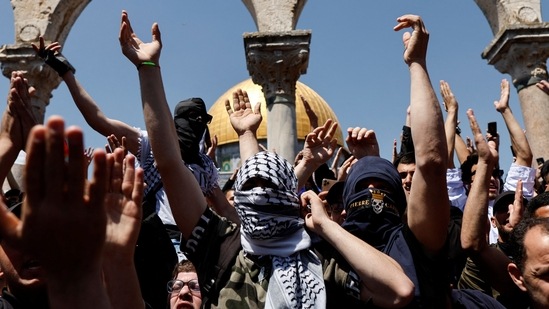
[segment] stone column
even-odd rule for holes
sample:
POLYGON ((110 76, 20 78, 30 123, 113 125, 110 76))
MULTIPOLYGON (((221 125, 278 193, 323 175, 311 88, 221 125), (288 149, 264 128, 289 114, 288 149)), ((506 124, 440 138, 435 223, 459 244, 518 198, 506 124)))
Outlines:
POLYGON ((11 0, 14 14, 15 36, 15 45, 1 45, 0 50, 0 58, 2 74, 10 79, 11 73, 16 70, 27 71, 26 76, 29 81, 37 90, 32 102, 37 119, 44 120, 45 109, 49 102, 52 90, 58 87, 61 80, 56 73, 44 64, 42 60, 38 59, 30 44, 38 42, 40 35, 45 38, 46 44, 57 41, 64 44, 70 30, 77 18, 91 0, 49 0, 45 1, 27 0, 11 0))
POLYGON ((297 137, 295 106, 295 91, 296 83, 301 74, 306 74, 308 63, 311 32, 307 30, 295 30, 297 21, 306 1, 296 0, 281 0, 277 1, 259 0, 242 0, 254 19, 259 32, 245 33, 244 38, 247 68, 254 83, 261 85, 267 104, 267 135, 268 149, 275 151, 290 162, 294 161, 297 151, 297 137))
POLYGON ((541 80, 548 79, 546 61, 549 56, 549 23, 543 23, 541 19, 541 6, 539 0, 530 1, 510 0, 474 0, 481 9, 489 22, 494 38, 488 47, 483 51, 482 56, 485 59, 499 71, 511 75, 513 83, 517 89, 527 136, 535 159, 541 157, 549 160, 549 122, 546 117, 549 113, 549 97, 534 85, 541 80))
MULTIPOLYGON (((37 119, 43 123, 46 107, 49 103, 52 91, 60 85, 61 79, 57 73, 47 66, 36 55, 30 44, 38 42, 40 36, 44 37, 47 44, 57 41, 64 44, 70 30, 77 18, 91 0, 11 0, 14 15, 15 35, 15 44, 0 46, 0 58, 2 74, 9 79, 12 72, 18 70, 25 71, 30 84, 36 88, 36 93, 32 100, 33 111, 37 119)), ((11 171, 16 182, 20 185, 22 184, 22 166, 15 164, 11 171)))

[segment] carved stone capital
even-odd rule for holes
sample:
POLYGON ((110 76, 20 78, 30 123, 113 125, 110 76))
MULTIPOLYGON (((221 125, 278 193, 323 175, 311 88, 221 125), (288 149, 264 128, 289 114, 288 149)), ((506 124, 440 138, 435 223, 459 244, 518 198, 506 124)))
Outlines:
POLYGON ((511 25, 523 25, 543 22, 542 21, 541 10, 541 0, 475 0, 475 1, 485 16, 489 24, 493 34, 496 35, 501 31, 511 25))
POLYGON ((268 103, 272 103, 272 98, 278 95, 284 95, 295 99, 295 85, 301 74, 305 74, 308 66, 311 32, 307 30, 294 30, 294 31, 275 33, 263 33, 259 32, 251 33, 245 33, 244 38, 247 68, 254 83, 261 85, 268 103))
POLYGON ((539 23, 530 25, 518 25, 510 26, 496 36, 489 46, 483 51, 482 56, 485 59, 500 72, 510 74, 515 85, 521 84, 530 80, 534 81, 537 79, 547 79, 546 59, 549 57, 549 23, 539 23))
POLYGON ((12 71, 24 71, 30 85, 36 88, 36 92, 32 100, 33 110, 37 119, 43 122, 46 107, 49 103, 51 96, 51 92, 59 86, 61 79, 57 73, 46 65, 43 60, 37 57, 31 46, 22 46, 4 45, 0 47, 0 58, 2 74, 10 79, 12 71))

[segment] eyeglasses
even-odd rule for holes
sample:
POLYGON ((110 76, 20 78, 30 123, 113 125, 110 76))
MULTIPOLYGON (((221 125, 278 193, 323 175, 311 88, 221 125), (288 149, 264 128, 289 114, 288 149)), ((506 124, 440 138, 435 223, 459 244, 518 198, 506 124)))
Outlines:
POLYGON ((167 289, 168 293, 179 293, 184 286, 186 285, 188 286, 190 291, 195 294, 200 294, 200 286, 197 279, 193 279, 186 282, 181 280, 172 280, 167 283, 167 289))
POLYGON ((190 111, 187 115, 187 118, 192 121, 197 121, 204 122, 208 124, 210 123, 213 118, 214 117, 208 114, 202 114, 198 112, 194 111, 190 111))

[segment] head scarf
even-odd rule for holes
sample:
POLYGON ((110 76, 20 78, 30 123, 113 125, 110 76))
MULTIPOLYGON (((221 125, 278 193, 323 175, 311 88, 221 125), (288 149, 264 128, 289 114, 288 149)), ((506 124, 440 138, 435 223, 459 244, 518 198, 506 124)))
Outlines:
POLYGON ((297 179, 291 165, 285 160, 276 154, 269 152, 261 152, 246 160, 239 170, 235 184, 235 191, 234 204, 242 223, 241 228, 241 241, 244 252, 255 255, 271 256, 273 270, 269 282, 265 308, 325 308, 325 290, 321 266, 318 258, 309 248, 311 241, 304 228, 304 221, 299 217, 300 203, 296 192, 297 184, 297 179), (243 190, 243 186, 254 177, 269 182, 273 187, 255 187, 248 190, 243 190))
POLYGON ((401 217, 406 207, 406 199, 399 174, 391 162, 381 158, 369 156, 359 160, 353 165, 345 183, 343 194, 343 201, 347 216, 342 226, 351 233, 365 241, 371 245, 381 250, 385 245, 390 235, 394 229, 400 225, 401 221, 401 217), (358 188, 357 186, 361 181, 372 178, 383 181, 388 185, 389 190, 377 188, 358 188))
POLYGON ((212 116, 207 113, 204 101, 199 98, 191 98, 182 101, 177 104, 174 110, 174 121, 178 137, 181 154, 184 161, 188 163, 197 163, 199 159, 198 155, 201 140, 207 127, 208 122, 212 120, 212 116))

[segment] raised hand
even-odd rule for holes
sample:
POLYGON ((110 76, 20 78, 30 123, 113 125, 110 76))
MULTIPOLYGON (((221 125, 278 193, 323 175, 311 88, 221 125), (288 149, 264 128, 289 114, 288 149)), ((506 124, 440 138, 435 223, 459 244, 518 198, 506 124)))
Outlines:
POLYGON ((501 113, 503 113, 505 110, 509 108, 509 99, 510 89, 508 80, 504 79, 503 79, 500 86, 501 92, 499 101, 494 101, 494 105, 497 111, 501 113))
POLYGON ((348 159, 343 162, 338 171, 337 176, 337 181, 345 181, 349 172, 350 168, 357 160, 354 156, 350 156, 348 159))
POLYGON ((142 214, 141 207, 144 186, 143 181, 143 170, 139 168, 135 169, 135 158, 132 154, 124 156, 124 150, 120 148, 115 148, 112 154, 108 154, 107 163, 110 173, 110 177, 108 185, 108 192, 105 199, 105 206, 107 213, 106 243, 105 252, 105 257, 121 256, 127 259, 133 259, 133 255, 139 232, 142 214))
POLYGON ((122 12, 120 31, 119 34, 119 41, 123 53, 132 63, 138 67, 145 63, 150 63, 146 65, 159 66, 159 62, 162 45, 161 38, 161 34, 157 23, 154 23, 151 30, 152 34, 152 40, 150 43, 146 43, 137 37, 132 28, 126 11, 122 12))
POLYGON ((346 139, 347 144, 352 155, 358 159, 367 156, 380 156, 379 147, 375 132, 373 130, 365 128, 356 127, 347 129, 348 135, 346 139))
POLYGON ((395 162, 398 156, 397 147, 397 140, 395 139, 393 140, 392 153, 392 161, 390 162, 395 162))
POLYGON ((45 60, 48 56, 48 54, 52 54, 52 55, 60 51, 62 47, 60 43, 56 42, 50 43, 46 47, 45 42, 43 37, 39 37, 39 44, 38 46, 33 43, 30 44, 38 55, 40 57, 45 60))
POLYGON ((310 125, 313 129, 318 127, 318 117, 315 112, 311 107, 307 100, 306 100, 304 96, 301 95, 300 97, 305 109, 307 115, 309 119, 310 125))
POLYGON ((233 93, 233 105, 232 109, 229 100, 225 100, 225 106, 230 119, 231 124, 236 133, 240 136, 250 132, 255 136, 257 130, 262 120, 262 116, 260 110, 260 103, 257 103, 253 109, 246 91, 239 89, 233 93))
POLYGON ((393 29, 397 31, 407 28, 411 28, 413 29, 412 33, 406 32, 403 35, 403 41, 405 49, 404 54, 404 62, 409 65, 414 62, 417 62, 423 65, 425 64, 429 35, 420 16, 414 15, 404 15, 396 19, 398 23, 393 29))
POLYGON ((21 151, 25 147, 29 133, 33 126, 39 123, 32 111, 31 102, 31 97, 34 92, 34 88, 28 85, 28 81, 25 79, 22 71, 16 71, 12 73, 10 81, 10 90, 8 96, 8 107, 7 111, 9 116, 13 118, 9 123, 14 126, 16 126, 11 129, 17 131, 15 135, 12 136, 12 140, 21 151))
POLYGON ((470 137, 467 136, 466 139, 466 145, 467 149, 469 152, 469 154, 475 153, 476 151, 475 146, 473 142, 470 137))
POLYGON ((39 125, 32 129, 27 148, 27 162, 25 166, 25 181, 26 193, 21 220, 2 211, 0 221, 1 231, 7 242, 37 257, 48 272, 48 279, 71 280, 78 280, 83 274, 101 267, 101 256, 104 245, 106 221, 105 211, 103 203, 106 191, 107 178, 106 167, 106 155, 104 151, 97 151, 94 157, 94 168, 92 180, 87 184, 84 175, 83 134, 79 128, 72 127, 65 131, 62 117, 51 117, 45 126, 39 125), (68 140, 68 160, 65 159, 65 140, 68 140))
POLYGON ((443 99, 443 104, 446 112, 453 111, 457 111, 458 109, 458 103, 449 85, 446 81, 442 80, 440 82, 440 92, 443 99))
POLYGON ((215 136, 211 139, 211 145, 207 150, 206 155, 209 156, 212 161, 217 165, 216 152, 218 142, 218 138, 217 135, 213 135, 215 136))
POLYGON ((319 166, 329 160, 333 156, 335 148, 337 147, 337 141, 334 137, 338 124, 330 119, 328 119, 323 126, 318 127, 308 134, 305 141, 303 150, 301 151, 302 159, 308 164, 312 164, 315 166, 319 166))
POLYGON ((36 53, 53 69, 61 76, 62 76, 69 71, 72 71, 72 73, 75 73, 75 69, 69 62, 61 53, 60 51, 62 47, 59 42, 54 42, 49 44, 45 46, 44 38, 40 36, 39 41, 39 46, 32 43, 31 44, 36 53))
POLYGON ((127 145, 127 138, 124 136, 122 136, 121 141, 113 134, 112 134, 107 137, 108 144, 104 147, 108 153, 112 153, 116 150, 115 149, 119 148, 123 150, 123 156, 126 156, 129 152, 127 145))
POLYGON ((514 201, 512 205, 509 205, 509 226, 514 227, 521 221, 523 217, 524 210, 523 199, 524 201, 523 194, 523 185, 522 180, 518 179, 517 186, 515 192, 514 201))
POLYGON ((332 161, 332 166, 331 164, 330 169, 336 176, 338 173, 338 162, 341 156, 343 147, 339 147, 335 154, 335 155, 332 161))
POLYGON ((84 154, 86 165, 86 169, 91 163, 93 159, 95 149, 93 147, 89 147, 84 150, 84 154))
POLYGON ((498 153, 495 147, 489 145, 483 136, 477 121, 475 117, 472 109, 467 110, 467 114, 473 134, 477 152, 480 160, 482 160, 487 163, 495 165, 498 160, 498 153))

